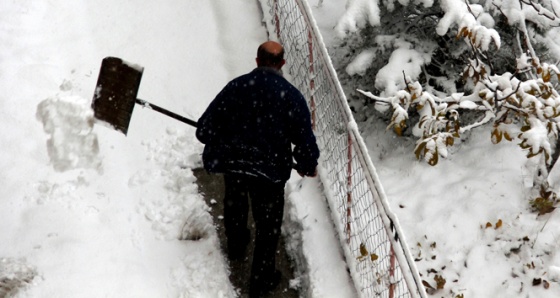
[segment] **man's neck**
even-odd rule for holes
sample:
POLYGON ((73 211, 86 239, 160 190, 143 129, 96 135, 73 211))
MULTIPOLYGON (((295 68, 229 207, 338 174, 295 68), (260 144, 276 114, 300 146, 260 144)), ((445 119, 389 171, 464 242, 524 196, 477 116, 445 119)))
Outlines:
POLYGON ((281 69, 273 68, 275 67, 265 66, 258 66, 257 69, 275 73, 281 76, 283 76, 283 73, 281 69))

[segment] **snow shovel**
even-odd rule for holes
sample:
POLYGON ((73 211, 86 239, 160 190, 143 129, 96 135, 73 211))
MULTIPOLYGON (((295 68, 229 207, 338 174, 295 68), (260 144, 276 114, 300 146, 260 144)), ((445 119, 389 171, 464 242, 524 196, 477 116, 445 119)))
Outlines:
POLYGON ((143 71, 143 67, 128 63, 119 58, 111 57, 107 57, 103 59, 92 103, 95 118, 108 124, 126 135, 132 115, 135 103, 156 111, 180 121, 195 127, 197 126, 197 122, 179 115, 141 99, 136 98, 138 91, 143 71))

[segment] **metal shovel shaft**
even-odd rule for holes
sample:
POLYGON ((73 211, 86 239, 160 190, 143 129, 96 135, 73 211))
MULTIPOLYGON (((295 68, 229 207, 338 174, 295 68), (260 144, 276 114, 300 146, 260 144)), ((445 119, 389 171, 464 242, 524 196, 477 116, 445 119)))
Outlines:
POLYGON ((180 121, 185 123, 194 127, 197 127, 197 122, 188 118, 182 116, 177 114, 158 106, 141 99, 137 98, 135 101, 137 105, 138 104, 144 107, 149 108, 156 111, 180 121))

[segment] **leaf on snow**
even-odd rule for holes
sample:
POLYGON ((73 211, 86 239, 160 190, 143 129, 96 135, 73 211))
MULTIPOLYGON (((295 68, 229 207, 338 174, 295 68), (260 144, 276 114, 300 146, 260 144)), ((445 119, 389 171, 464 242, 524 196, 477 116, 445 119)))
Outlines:
POLYGON ((446 279, 439 275, 435 275, 434 280, 436 281, 437 289, 443 289, 445 285, 446 281, 446 279))
POLYGON ((422 284, 427 288, 431 289, 435 289, 434 287, 430 285, 427 281, 423 280, 422 279, 422 284))
POLYGON ((495 226, 495 229, 497 229, 501 228, 503 223, 501 219, 499 219, 495 226))
POLYGON ((415 153, 416 157, 419 161, 421 157, 422 156, 422 152, 424 151, 426 144, 425 142, 421 142, 416 146, 415 153))
POLYGON ((361 243, 360 246, 360 257, 366 257, 369 253, 364 243, 361 243))
POLYGON ((491 135, 491 140, 493 144, 497 144, 501 142, 502 138, 502 133, 497 127, 493 129, 491 135))

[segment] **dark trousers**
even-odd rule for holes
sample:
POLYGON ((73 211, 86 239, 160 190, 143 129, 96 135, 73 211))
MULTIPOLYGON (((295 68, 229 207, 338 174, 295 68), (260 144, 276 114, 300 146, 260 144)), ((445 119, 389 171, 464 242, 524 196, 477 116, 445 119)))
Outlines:
POLYGON ((285 182, 275 183, 265 178, 251 176, 240 174, 224 174, 224 180, 225 184, 224 215, 225 232, 228 244, 228 253, 244 252, 249 239, 250 232, 247 227, 248 218, 249 198, 251 202, 252 212, 255 225, 255 245, 251 273, 251 286, 269 282, 273 277, 275 270, 275 255, 280 234, 284 207, 284 192, 285 182))

